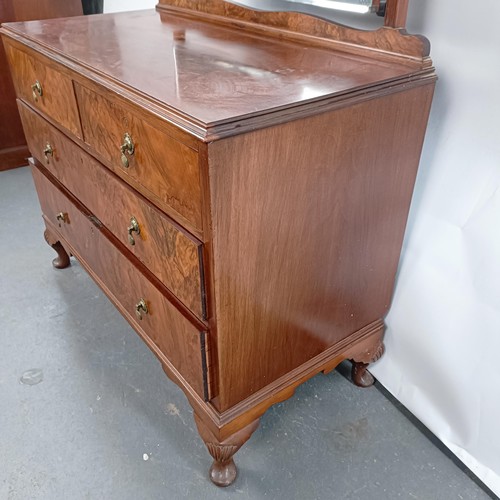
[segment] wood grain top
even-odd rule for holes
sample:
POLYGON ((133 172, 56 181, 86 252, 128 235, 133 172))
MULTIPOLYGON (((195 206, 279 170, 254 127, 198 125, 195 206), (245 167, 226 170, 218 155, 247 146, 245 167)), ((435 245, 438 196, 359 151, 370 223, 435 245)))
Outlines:
POLYGON ((172 112, 173 115, 203 128, 286 109, 297 109, 329 99, 389 82, 401 81, 422 73, 422 65, 371 59, 367 57, 313 47, 274 38, 266 38, 237 27, 226 27, 176 15, 150 11, 144 11, 8 24, 4 26, 4 33, 59 56, 61 62, 82 67, 88 73, 89 69, 118 86, 137 93, 172 112))

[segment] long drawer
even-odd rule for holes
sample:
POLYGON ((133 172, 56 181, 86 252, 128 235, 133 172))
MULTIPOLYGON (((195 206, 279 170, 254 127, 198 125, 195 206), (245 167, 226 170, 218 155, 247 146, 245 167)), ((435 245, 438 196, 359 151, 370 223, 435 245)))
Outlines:
POLYGON ((71 246, 75 253, 89 269, 90 273, 135 328, 143 336, 149 338, 168 359, 190 386, 203 398, 208 399, 207 372, 207 332, 201 332, 186 319, 126 256, 109 239, 102 228, 92 220, 91 214, 85 214, 36 166, 33 170, 33 176, 44 216, 48 224, 71 246))
POLYGON ((19 109, 31 153, 122 242, 192 311, 202 320, 205 315, 201 243, 187 234, 171 222, 167 217, 136 193, 99 163, 46 121, 22 103, 19 103, 19 109))
POLYGON ((19 97, 53 119, 77 137, 82 138, 80 122, 72 80, 64 71, 53 62, 33 52, 29 54, 6 44, 5 48, 10 61, 10 66, 17 95, 19 97))
POLYGON ((137 183, 145 191, 147 197, 159 203, 171 215, 182 222, 186 221, 196 229, 202 231, 202 207, 200 174, 197 151, 176 140, 153 125, 153 119, 147 120, 141 118, 139 112, 133 112, 116 99, 111 100, 75 82, 75 90, 79 106, 84 140, 102 161, 129 182, 137 183))

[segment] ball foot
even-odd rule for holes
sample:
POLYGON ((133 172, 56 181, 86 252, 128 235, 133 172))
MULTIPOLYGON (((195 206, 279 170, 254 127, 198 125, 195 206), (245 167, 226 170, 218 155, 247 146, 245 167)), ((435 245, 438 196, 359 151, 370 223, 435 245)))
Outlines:
POLYGON ((203 419, 198 416, 196 412, 194 414, 195 421, 201 436, 205 443, 209 452, 213 459, 212 465, 209 470, 209 476, 213 484, 222 487, 226 487, 232 484, 235 480, 237 476, 237 468, 233 460, 233 456, 250 437, 257 428, 260 419, 252 421, 242 428, 222 439, 218 437, 220 430, 209 427, 203 419))
POLYGON ((232 484, 236 478, 237 474, 237 469, 235 464, 232 458, 228 461, 224 462, 220 462, 214 461, 209 471, 209 475, 212 482, 216 485, 220 487, 226 487, 232 484))
POLYGON ((369 365, 364 363, 359 363, 353 362, 352 371, 352 380, 355 385, 361 387, 366 388, 372 386, 376 380, 374 378, 367 369, 369 365))

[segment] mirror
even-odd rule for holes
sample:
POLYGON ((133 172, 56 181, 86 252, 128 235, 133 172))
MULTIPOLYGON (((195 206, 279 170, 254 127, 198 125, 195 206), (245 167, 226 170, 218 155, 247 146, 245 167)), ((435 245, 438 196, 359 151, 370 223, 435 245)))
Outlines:
POLYGON ((289 3, 308 5, 314 6, 322 8, 354 13, 365 14, 372 12, 380 16, 385 16, 385 0, 283 0, 289 3))
POLYGON ((298 12, 308 14, 344 25, 366 30, 373 30, 383 26, 386 4, 386 0, 225 0, 238 5, 256 10, 260 10, 276 12, 298 12))

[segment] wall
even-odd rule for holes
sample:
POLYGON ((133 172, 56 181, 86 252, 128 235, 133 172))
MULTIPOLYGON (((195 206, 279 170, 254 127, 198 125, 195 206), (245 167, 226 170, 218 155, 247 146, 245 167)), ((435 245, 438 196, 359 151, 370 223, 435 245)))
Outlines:
MULTIPOLYGON (((500 1, 486 0, 461 5, 455 0, 411 0, 407 31, 425 34, 432 42, 432 56, 440 78, 437 87, 409 222, 393 304, 387 319, 386 354, 373 370, 378 379, 490 487, 500 496, 500 406, 498 395, 500 384, 499 356, 500 348, 500 127, 500 32, 495 21, 500 18, 500 1)), ((155 7, 156 0, 105 0, 105 12, 155 7)), ((257 0, 240 0, 250 3, 257 0)))
POLYGON ((154 8, 158 1, 159 0, 104 0, 104 13, 111 12, 115 12, 147 9, 154 8))
POLYGON ((431 41, 431 54, 440 78, 438 83, 425 144, 393 303, 387 319, 387 353, 373 370, 378 379, 486 483, 500 496, 500 403, 499 399, 500 375, 498 356, 500 349, 500 129, 499 121, 500 111, 500 34, 496 22, 500 17, 500 3, 496 0, 485 0, 461 6, 454 0, 412 0, 407 31, 425 34, 431 41))

